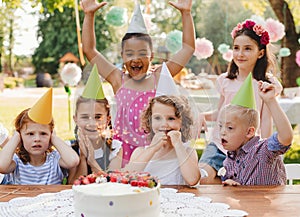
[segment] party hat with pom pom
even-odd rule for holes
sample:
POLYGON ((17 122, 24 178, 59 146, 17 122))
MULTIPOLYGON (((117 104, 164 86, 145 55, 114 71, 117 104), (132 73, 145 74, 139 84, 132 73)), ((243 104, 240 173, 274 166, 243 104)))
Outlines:
POLYGON ((42 124, 49 124, 52 120, 52 106, 53 90, 51 87, 29 110, 28 113, 28 117, 29 115, 30 119, 37 123, 42 124))
POLYGON ((252 80, 252 73, 249 73, 243 84, 240 88, 239 90, 234 97, 231 102, 231 104, 236 105, 242 106, 247 108, 256 109, 255 95, 254 94, 252 80))
POLYGON ((101 79, 98 73, 98 70, 96 64, 93 67, 88 79, 87 84, 86 82, 85 88, 82 94, 82 97, 90 99, 104 99, 105 97, 102 85, 101 79))
POLYGON ((169 71, 167 66, 165 62, 163 62, 159 80, 158 85, 156 91, 156 95, 154 96, 169 95, 174 95, 179 96, 180 94, 178 89, 170 72, 169 71))

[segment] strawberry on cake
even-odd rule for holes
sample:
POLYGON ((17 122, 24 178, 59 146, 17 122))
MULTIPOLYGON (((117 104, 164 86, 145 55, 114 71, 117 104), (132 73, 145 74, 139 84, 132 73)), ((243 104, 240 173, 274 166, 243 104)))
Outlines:
POLYGON ((160 207, 159 192, 160 186, 156 178, 147 173, 142 172, 136 173, 123 172, 113 171, 114 172, 109 172, 105 175, 101 175, 91 174, 86 176, 82 176, 75 180, 73 187, 74 197, 75 216, 82 217, 142 217, 160 217, 160 207))

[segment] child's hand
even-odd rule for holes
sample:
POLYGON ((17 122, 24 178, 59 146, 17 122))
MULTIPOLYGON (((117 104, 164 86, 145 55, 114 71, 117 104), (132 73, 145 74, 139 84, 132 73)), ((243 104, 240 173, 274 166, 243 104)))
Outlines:
POLYGON ((241 184, 231 179, 228 179, 222 182, 223 186, 229 185, 232 186, 237 186, 241 185, 241 184))
POLYGON ((88 142, 85 140, 88 140, 83 134, 81 131, 80 127, 78 130, 78 137, 79 141, 78 144, 79 142, 80 153, 86 157, 87 159, 88 155, 88 151, 86 146, 86 142, 88 142))
POLYGON ((168 1, 170 2, 168 3, 177 9, 182 12, 185 11, 189 11, 190 13, 192 5, 192 0, 178 0, 178 2, 177 3, 172 1, 168 1))
POLYGON ((259 94, 261 98, 265 101, 272 99, 276 97, 275 88, 275 86, 274 85, 267 82, 259 81, 258 84, 259 94))
POLYGON ((168 138, 168 136, 164 133, 166 132, 159 132, 155 134, 151 142, 150 147, 154 147, 158 149, 157 150, 164 145, 167 144, 168 138))
POLYGON ((99 3, 98 2, 97 0, 82 0, 80 3, 80 5, 82 9, 84 12, 85 13, 94 13, 99 9, 107 4, 107 2, 103 2, 99 3))
POLYGON ((179 131, 173 130, 167 133, 169 134, 166 134, 170 137, 171 141, 171 142, 174 148, 176 145, 180 145, 182 144, 181 137, 181 132, 179 131))

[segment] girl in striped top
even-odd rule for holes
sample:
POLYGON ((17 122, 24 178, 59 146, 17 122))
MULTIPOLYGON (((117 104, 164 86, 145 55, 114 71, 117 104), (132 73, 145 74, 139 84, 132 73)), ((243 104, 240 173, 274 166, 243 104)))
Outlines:
POLYGON ((15 120, 15 127, 16 131, 6 145, 5 145, 0 153, 0 172, 8 175, 6 176, 8 184, 40 184, 44 185, 55 184, 61 184, 64 178, 67 174, 64 171, 76 166, 79 162, 79 158, 74 150, 53 133, 54 125, 53 119, 49 124, 39 124, 30 119, 28 115, 28 108, 19 114, 15 120))

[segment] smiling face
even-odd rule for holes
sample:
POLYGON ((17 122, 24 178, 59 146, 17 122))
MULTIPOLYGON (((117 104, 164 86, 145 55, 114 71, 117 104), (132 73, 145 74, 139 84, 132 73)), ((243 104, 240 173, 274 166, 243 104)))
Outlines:
POLYGON ((234 63, 238 66, 240 72, 243 71, 248 72, 246 73, 252 72, 256 63, 258 58, 260 58, 264 56, 264 49, 260 50, 255 40, 252 39, 248 36, 244 35, 240 35, 234 39, 233 48, 233 59, 234 63))
POLYGON ((151 51, 149 43, 147 41, 136 38, 131 38, 124 41, 124 44, 122 54, 123 62, 124 62, 126 69, 131 77, 135 80, 139 80, 143 79, 146 75, 151 63, 153 56, 152 52, 151 51))
POLYGON ((167 105, 157 102, 153 105, 152 110, 152 115, 151 119, 152 123, 152 129, 154 133, 162 132, 166 132, 166 133, 172 130, 174 130, 179 131, 182 125, 182 121, 181 118, 176 117, 175 113, 175 109, 173 106, 167 105))
POLYGON ((110 120, 110 116, 108 116, 108 111, 106 107, 106 104, 102 103, 96 102, 93 100, 89 100, 91 101, 83 102, 77 105, 76 115, 74 116, 74 120, 76 124, 83 134, 87 136, 91 139, 98 139, 100 134, 101 136, 105 131, 107 125, 110 120))
POLYGON ((20 129, 20 133, 22 138, 23 145, 26 151, 31 155, 42 155, 46 152, 49 147, 51 136, 51 130, 49 125, 45 125, 32 122, 28 122, 20 129))

